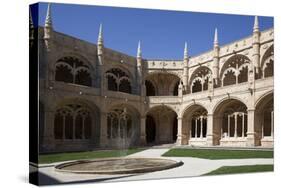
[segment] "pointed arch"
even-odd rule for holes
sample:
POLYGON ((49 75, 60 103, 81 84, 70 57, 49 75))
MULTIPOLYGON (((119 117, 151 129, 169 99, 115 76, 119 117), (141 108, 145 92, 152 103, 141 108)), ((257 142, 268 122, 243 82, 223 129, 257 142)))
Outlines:
POLYGON ((71 83, 79 85, 92 86, 93 72, 93 68, 89 65, 91 64, 86 63, 78 58, 74 56, 65 56, 56 61, 55 66, 55 80, 58 81, 66 82, 67 83, 71 83))
POLYGON ((106 74, 108 90, 115 91, 117 91, 127 93, 131 93, 132 88, 131 84, 132 80, 127 72, 122 69, 118 68, 112 68, 108 70, 107 69, 106 74))
POLYGON ((246 56, 241 54, 238 54, 231 56, 223 65, 220 71, 220 77, 222 81, 222 86, 232 85, 240 83, 247 82, 248 80, 248 67, 250 63, 250 59, 246 56))
POLYGON ((272 77, 274 74, 274 47, 273 45, 269 47, 263 56, 262 59, 261 65, 262 69, 263 78, 270 77, 272 77))
POLYGON ((212 73, 211 69, 210 69, 206 66, 202 66, 198 68, 191 74, 191 76, 189 81, 190 89, 191 93, 200 92, 206 90, 208 90, 208 84, 212 73))

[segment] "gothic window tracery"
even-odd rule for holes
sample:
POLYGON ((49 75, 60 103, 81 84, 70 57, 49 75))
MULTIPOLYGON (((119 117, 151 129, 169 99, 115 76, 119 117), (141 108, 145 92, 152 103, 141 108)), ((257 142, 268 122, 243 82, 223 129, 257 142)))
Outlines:
POLYGON ((202 67, 200 68, 194 72, 191 78, 191 93, 194 93, 203 91, 208 90, 208 85, 211 74, 211 71, 206 67, 202 67))
POLYGON ((70 104, 59 108, 56 110, 54 124, 54 133, 55 139, 90 139, 91 135, 92 124, 92 120, 90 111, 86 108, 80 105, 74 104, 70 104))
POLYGON ((121 69, 115 68, 114 69, 110 69, 110 70, 106 72, 107 82, 108 86, 108 90, 114 91, 118 91, 126 93, 131 93, 131 80, 128 75, 123 71, 121 69))
POLYGON ((190 137, 193 138, 205 138, 207 133, 207 111, 202 109, 195 112, 192 116, 191 122, 190 137))
POLYGON ((245 106, 239 104, 226 108, 223 117, 223 124, 221 130, 222 139, 223 138, 235 137, 233 138, 242 137, 242 138, 246 137, 247 129, 247 111, 245 106))
POLYGON ((274 49, 273 45, 269 47, 265 53, 262 59, 261 66, 262 70, 263 78, 272 77, 274 74, 274 49))
POLYGON ((126 108, 122 109, 115 109, 108 113, 107 116, 107 138, 110 139, 117 139, 119 138, 124 139, 128 139, 132 137, 132 118, 130 114, 128 113, 126 108))
POLYGON ((76 58, 72 57, 64 57, 57 61, 55 65, 55 81, 59 81, 81 85, 90 86, 92 85, 92 81, 90 67, 83 62, 76 58))
POLYGON ((246 82, 248 81, 248 67, 250 63, 250 61, 246 56, 242 55, 234 55, 226 62, 225 63, 222 69, 222 76, 221 74, 222 82, 222 86, 234 85, 235 84, 246 82))

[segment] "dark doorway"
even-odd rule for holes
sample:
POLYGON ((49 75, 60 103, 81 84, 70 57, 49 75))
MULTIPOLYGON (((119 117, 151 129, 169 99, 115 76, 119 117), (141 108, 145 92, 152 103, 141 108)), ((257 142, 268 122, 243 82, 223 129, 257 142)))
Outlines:
POLYGON ((147 115, 146 120, 146 139, 147 143, 153 143, 155 142, 156 130, 156 125, 153 117, 149 115, 147 115))
POLYGON ((176 141, 177 139, 178 126, 177 125, 177 117, 175 117, 173 123, 173 141, 176 141))

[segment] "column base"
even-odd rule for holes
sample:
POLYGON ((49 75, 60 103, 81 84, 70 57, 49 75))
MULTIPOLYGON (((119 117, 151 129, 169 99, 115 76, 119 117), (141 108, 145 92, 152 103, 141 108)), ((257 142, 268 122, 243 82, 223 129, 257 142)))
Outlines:
POLYGON ((179 135, 176 142, 176 145, 185 145, 189 142, 187 142, 187 137, 184 135, 179 135))
POLYGON ((213 146, 214 144, 214 140, 213 135, 207 135, 207 146, 213 146))
POLYGON ((55 144, 53 139, 51 138, 45 138, 44 137, 42 146, 39 147, 40 151, 38 152, 47 152, 54 151, 55 149, 55 144))
POLYGON ((100 139, 100 144, 98 145, 102 148, 104 148, 108 147, 108 140, 106 136, 102 136, 100 139))
POLYGON ((145 146, 147 144, 146 141, 146 135, 142 135, 140 138, 140 144, 141 146, 145 146))
POLYGON ((255 137, 255 133, 253 132, 250 133, 249 131, 247 134, 247 144, 246 142, 247 147, 252 147, 256 146, 255 137))

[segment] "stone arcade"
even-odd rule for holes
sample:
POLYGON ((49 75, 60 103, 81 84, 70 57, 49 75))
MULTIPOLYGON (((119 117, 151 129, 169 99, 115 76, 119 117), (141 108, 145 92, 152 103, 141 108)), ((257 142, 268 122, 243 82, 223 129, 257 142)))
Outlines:
MULTIPOLYGON (((185 44, 183 60, 157 60, 143 59, 140 41, 137 50, 137 56, 133 57, 104 47, 102 26, 100 26, 97 45, 54 31, 51 15, 51 10, 49 4, 45 25, 38 28, 39 62, 39 85, 40 89, 39 114, 40 118, 39 129, 40 152, 59 151, 89 150, 99 148, 115 148, 172 143, 179 145, 210 146, 265 147, 273 147, 274 124, 273 99, 273 71, 274 61, 273 28, 265 31, 259 31, 258 17, 255 17, 252 35, 224 46, 219 46, 217 28, 215 31, 213 49, 207 52, 194 57, 189 57, 187 44, 185 44)), ((33 51, 35 29, 30 16, 30 47, 33 51)))

